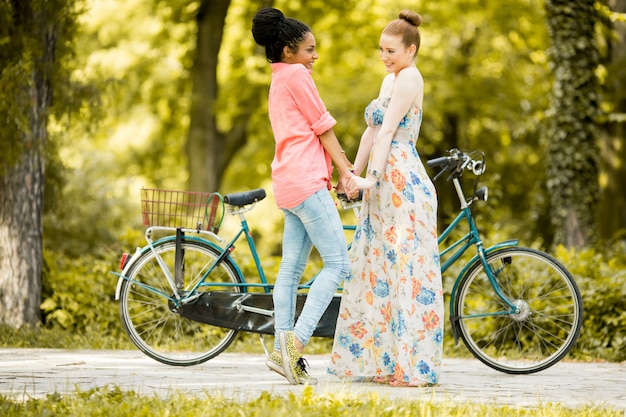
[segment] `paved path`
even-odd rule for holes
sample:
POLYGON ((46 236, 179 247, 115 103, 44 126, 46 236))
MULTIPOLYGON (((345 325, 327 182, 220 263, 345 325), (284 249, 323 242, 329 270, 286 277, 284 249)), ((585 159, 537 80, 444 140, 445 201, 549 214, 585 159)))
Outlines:
MULTIPOLYGON (((74 351, 51 349, 0 349, 0 394, 19 400, 42 397, 49 393, 71 393, 111 385, 149 395, 163 396, 172 391, 179 390, 201 396, 219 393, 241 400, 255 399, 264 391, 280 394, 301 392, 304 386, 293 386, 276 374, 268 371, 264 364, 264 354, 252 354, 224 353, 206 363, 190 367, 172 367, 157 362, 137 351, 74 351)), ((420 399, 436 401, 452 400, 460 403, 479 402, 501 405, 534 406, 547 403, 557 403, 573 407, 581 405, 601 405, 626 411, 626 364, 586 363, 562 362, 544 371, 530 375, 508 375, 493 370, 474 359, 444 359, 440 386, 429 388, 394 388, 371 383, 342 384, 332 376, 325 374, 327 355, 306 357, 312 368, 312 375, 321 380, 314 388, 317 394, 327 393, 353 395, 376 391, 386 397, 420 399)))

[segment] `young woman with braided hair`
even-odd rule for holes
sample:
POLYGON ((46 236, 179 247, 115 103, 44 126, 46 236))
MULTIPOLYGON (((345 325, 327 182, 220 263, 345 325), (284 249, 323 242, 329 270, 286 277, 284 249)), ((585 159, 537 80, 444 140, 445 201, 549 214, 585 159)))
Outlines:
POLYGON ((307 25, 296 19, 285 17, 279 9, 263 8, 253 18, 252 34, 256 43, 264 47, 267 60, 271 63, 272 73, 268 104, 269 116, 275 140, 275 154, 272 164, 273 189, 276 202, 284 214, 284 226, 281 263, 273 291, 275 322, 275 346, 266 363, 269 368, 287 378, 291 384, 312 384, 317 382, 306 373, 302 352, 338 287, 349 272, 349 261, 346 242, 339 214, 330 193, 333 163, 338 170, 339 184, 345 186, 352 176, 352 166, 346 158, 332 128, 337 123, 329 113, 320 97, 311 74, 317 55, 315 38, 307 25), (294 326, 296 292, 313 245, 323 260, 323 267, 309 291, 304 307, 294 326))

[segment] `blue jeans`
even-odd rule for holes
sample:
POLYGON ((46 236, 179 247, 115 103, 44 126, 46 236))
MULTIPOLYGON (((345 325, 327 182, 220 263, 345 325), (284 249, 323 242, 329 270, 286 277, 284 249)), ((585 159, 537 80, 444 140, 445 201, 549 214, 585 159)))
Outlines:
POLYGON ((284 227, 282 247, 282 258, 273 293, 275 320, 275 350, 280 350, 278 334, 285 331, 294 330, 296 337, 306 346, 321 317, 330 303, 338 287, 348 274, 350 266, 347 247, 340 217, 329 191, 324 188, 311 196, 299 205, 291 209, 284 209, 284 227), (308 293, 304 307, 294 328, 297 289, 313 246, 318 250, 323 262, 323 268, 315 279, 308 293))

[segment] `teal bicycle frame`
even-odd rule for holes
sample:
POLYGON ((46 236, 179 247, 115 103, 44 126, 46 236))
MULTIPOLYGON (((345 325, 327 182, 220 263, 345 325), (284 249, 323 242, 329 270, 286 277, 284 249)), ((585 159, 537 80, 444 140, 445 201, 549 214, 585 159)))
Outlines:
MULTIPOLYGON (((470 247, 475 246, 478 253, 473 256, 458 275, 451 292, 450 299, 450 317, 455 343, 458 343, 458 334, 456 322, 460 319, 455 307, 455 297, 462 278, 477 262, 481 262, 495 292, 511 310, 488 314, 491 316, 516 314, 520 309, 510 301, 502 292, 494 273, 487 262, 486 257, 489 253, 508 247, 518 246, 518 239, 513 239, 504 241, 485 249, 481 239, 472 214, 470 205, 479 198, 473 197, 468 204, 461 187, 459 179, 455 177, 452 180, 461 204, 461 210, 451 224, 439 235, 438 242, 440 246, 448 237, 464 220, 468 223, 469 231, 464 236, 441 251, 440 258, 448 257, 441 265, 442 274, 461 258, 470 247)), ((466 316, 466 318, 485 316, 486 315, 466 316)))
MULTIPOLYGON (((164 265, 160 265, 169 283, 174 294, 166 294, 158 289, 133 280, 125 276, 124 271, 120 274, 114 272, 120 279, 116 293, 116 299, 123 280, 133 281, 133 283, 161 295, 177 306, 191 302, 197 297, 198 289, 202 287, 217 287, 228 288, 239 287, 242 293, 247 293, 249 288, 261 288, 266 293, 270 293, 275 285, 268 282, 247 220, 243 214, 253 209, 254 204, 230 210, 230 214, 239 216, 240 222, 240 228, 228 243, 221 245, 226 241, 211 231, 180 228, 176 230, 176 235, 171 235, 152 241, 151 236, 154 231, 162 230, 171 231, 171 228, 153 226, 147 229, 145 235, 148 245, 138 250, 133 259, 148 251, 153 251, 157 260, 161 258, 153 248, 165 243, 179 240, 184 236, 185 240, 199 242, 213 247, 219 254, 214 263, 208 266, 201 279, 191 288, 185 291, 186 295, 182 297, 177 289, 171 271, 164 265), (246 282, 245 276, 236 262, 229 256, 235 249, 235 244, 240 238, 244 236, 255 266, 260 283, 246 282), (237 283, 227 282, 212 282, 206 280, 218 264, 227 259, 236 271, 241 282, 237 283), (200 236, 189 235, 184 233, 199 233, 200 236), (220 244, 208 239, 204 235, 209 236, 212 240, 217 240, 220 244)), ((298 289, 309 289, 317 276, 313 276, 305 282, 299 285, 298 289)), ((344 225, 343 230, 352 231, 356 230, 356 225, 344 225)), ((357 203, 344 205, 344 209, 352 208, 356 209, 357 203)), ((132 265, 132 259, 125 264, 132 265)))

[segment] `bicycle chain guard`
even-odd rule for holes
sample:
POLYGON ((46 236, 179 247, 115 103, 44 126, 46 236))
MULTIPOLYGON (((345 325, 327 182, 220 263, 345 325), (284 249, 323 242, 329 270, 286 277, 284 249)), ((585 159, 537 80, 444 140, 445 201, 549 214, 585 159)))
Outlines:
MULTIPOLYGON (((216 326, 235 330, 261 334, 274 335, 274 317, 244 310, 246 306, 256 309, 272 312, 273 308, 272 293, 235 293, 220 291, 204 292, 193 302, 176 307, 170 302, 170 309, 188 319, 216 326), (245 302, 240 301, 245 296, 245 302), (239 309, 238 306, 245 306, 239 309)), ((312 336, 323 337, 334 337, 335 330, 341 296, 335 294, 312 336)), ((306 299, 306 294, 297 294, 296 317, 299 316, 306 299)))

